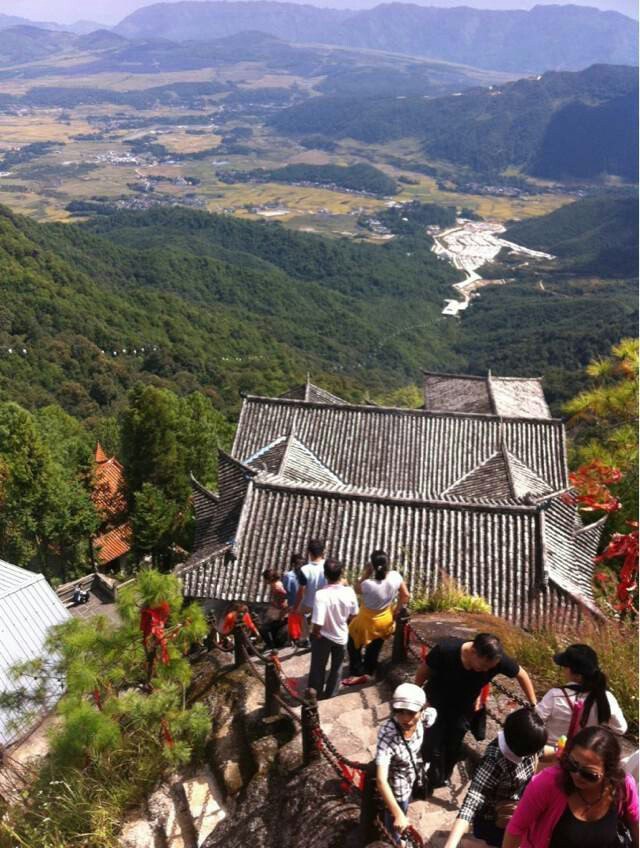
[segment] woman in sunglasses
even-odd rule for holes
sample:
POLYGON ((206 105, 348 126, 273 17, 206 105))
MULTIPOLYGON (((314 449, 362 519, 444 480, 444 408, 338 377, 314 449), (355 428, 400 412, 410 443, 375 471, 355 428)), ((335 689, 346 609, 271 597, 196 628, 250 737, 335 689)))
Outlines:
POLYGON ((610 730, 596 725, 580 730, 568 743, 559 764, 544 770, 531 781, 507 827, 501 848, 615 848, 626 843, 619 841, 619 834, 627 832, 630 840, 625 844, 636 845, 638 838, 638 794, 633 778, 625 774, 621 765, 621 752, 618 740, 610 730))

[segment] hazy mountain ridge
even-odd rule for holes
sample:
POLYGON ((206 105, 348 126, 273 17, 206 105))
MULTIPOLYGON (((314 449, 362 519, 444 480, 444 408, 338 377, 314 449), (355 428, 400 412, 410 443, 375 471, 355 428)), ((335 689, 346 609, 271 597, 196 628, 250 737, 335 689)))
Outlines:
POLYGON ((393 3, 354 13, 345 11, 261 0, 246 0, 242 2, 185 2, 147 6, 134 12, 114 28, 116 32, 129 38, 171 38, 179 40, 199 40, 231 35, 246 29, 259 30, 293 42, 317 42, 390 51, 433 58, 499 70, 519 72, 538 72, 553 69, 579 69, 598 62, 631 64, 637 60, 637 26, 633 20, 616 12, 602 12, 594 8, 574 6, 537 6, 530 10, 494 11, 466 7, 442 8, 393 3))
MULTIPOLYGON (((291 44, 272 35, 250 31, 210 41, 178 42, 161 39, 131 41, 109 30, 97 30, 83 37, 34 28, 15 27, 0 31, 0 66, 21 65, 1 72, 4 78, 36 79, 52 75, 71 77, 122 71, 153 74, 218 67, 239 62, 260 62, 271 71, 323 79, 321 88, 328 91, 345 89, 364 93, 381 92, 401 94, 418 92, 434 96, 479 85, 502 82, 510 76, 501 72, 480 70, 450 63, 358 49, 291 44), (79 52, 79 62, 54 64, 57 55, 72 49, 79 52), (49 67, 41 59, 51 59, 49 67), (30 67, 20 63, 32 61, 30 67)), ((57 96, 49 85, 46 92, 38 86, 21 96, 2 94, 0 98, 7 105, 71 105, 73 93, 69 87, 57 87, 57 96), (42 99, 46 94, 50 98, 46 103, 42 99)), ((106 102, 116 102, 112 95, 106 102)))
POLYGON ((0 13, 0 30, 18 26, 33 27, 53 31, 58 31, 69 32, 81 35, 90 33, 97 29, 101 28, 101 25, 95 22, 86 20, 80 20, 70 24, 62 24, 51 21, 38 21, 18 16, 0 13))

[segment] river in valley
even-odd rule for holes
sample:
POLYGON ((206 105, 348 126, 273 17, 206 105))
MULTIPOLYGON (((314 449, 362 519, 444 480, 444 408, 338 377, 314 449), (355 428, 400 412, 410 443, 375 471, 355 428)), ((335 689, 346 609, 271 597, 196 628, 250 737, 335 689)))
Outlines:
POLYGON ((433 228, 426 230, 434 239, 433 253, 449 261, 458 269, 466 273, 465 279, 451 286, 459 297, 446 300, 441 314, 454 317, 467 308, 479 289, 485 286, 507 284, 507 279, 483 279, 477 270, 495 258, 504 247, 511 252, 535 259, 554 259, 551 255, 515 244, 499 237, 505 230, 504 225, 494 221, 472 221, 464 219, 458 219, 455 226, 443 231, 433 228))

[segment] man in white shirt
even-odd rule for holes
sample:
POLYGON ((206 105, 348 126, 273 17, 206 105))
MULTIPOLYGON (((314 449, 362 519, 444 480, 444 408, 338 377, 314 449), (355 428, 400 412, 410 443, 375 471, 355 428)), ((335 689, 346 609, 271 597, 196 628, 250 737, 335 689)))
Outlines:
POLYGON ((293 612, 302 613, 303 627, 303 640, 300 646, 309 650, 307 617, 311 614, 314 604, 316 591, 325 585, 324 567, 325 559, 325 541, 318 539, 311 539, 308 544, 308 562, 300 569, 298 577, 299 587, 297 593, 293 612))
POLYGON ((309 687, 315 690, 319 699, 329 698, 336 694, 339 684, 339 677, 345 654, 348 637, 348 624, 358 611, 358 604, 354 589, 341 583, 343 567, 336 559, 327 559, 324 564, 324 576, 326 580, 326 587, 316 590, 312 616, 311 664, 309 678, 309 687), (326 669, 329 659, 331 660, 329 674, 325 682, 326 669))

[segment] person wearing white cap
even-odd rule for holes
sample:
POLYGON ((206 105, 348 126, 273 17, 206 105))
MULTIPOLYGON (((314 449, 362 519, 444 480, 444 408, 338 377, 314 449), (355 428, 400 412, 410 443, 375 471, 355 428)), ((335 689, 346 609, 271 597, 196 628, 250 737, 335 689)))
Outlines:
POLYGON ((426 707, 426 696, 423 688, 411 683, 403 683, 396 688, 391 699, 392 716, 379 727, 376 755, 376 778, 377 786, 386 807, 385 823, 389 831, 401 833, 407 828, 408 822, 406 814, 413 790, 424 787, 426 768, 422 760, 421 751, 425 727, 431 727, 436 719, 436 710, 426 707))

